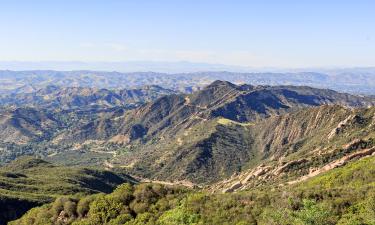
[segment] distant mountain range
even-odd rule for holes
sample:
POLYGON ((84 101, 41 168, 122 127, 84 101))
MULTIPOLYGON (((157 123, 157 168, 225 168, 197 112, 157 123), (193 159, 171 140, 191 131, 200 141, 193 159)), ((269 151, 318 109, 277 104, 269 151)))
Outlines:
POLYGON ((170 90, 190 93, 193 91, 198 90, 216 80, 225 80, 236 84, 269 85, 301 85, 319 88, 326 88, 335 90, 341 92, 347 92, 355 94, 375 95, 375 69, 371 68, 365 69, 320 70, 317 72, 258 72, 254 73, 228 72, 210 72, 176 73, 172 74, 149 72, 137 72, 129 73, 109 72, 87 71, 0 71, 0 92, 5 94, 21 92, 19 93, 34 91, 52 85, 64 87, 84 87, 112 89, 132 89, 148 85, 157 85, 170 90))
POLYGON ((122 89, 112 90, 87 87, 63 87, 51 85, 37 89, 31 88, 19 88, 10 94, 0 96, 0 104, 7 106, 24 106, 43 108, 58 108, 67 110, 76 108, 81 110, 91 108, 102 109, 107 108, 124 106, 127 107, 134 107, 156 99, 162 96, 176 93, 175 91, 154 85, 144 86, 134 89, 122 89))

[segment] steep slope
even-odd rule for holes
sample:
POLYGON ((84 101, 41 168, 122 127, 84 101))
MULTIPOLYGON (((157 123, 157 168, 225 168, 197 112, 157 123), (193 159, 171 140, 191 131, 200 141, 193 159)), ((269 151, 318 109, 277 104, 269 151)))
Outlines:
POLYGON ((320 174, 324 172, 344 165, 353 160, 369 156, 375 153, 375 108, 373 107, 366 109, 349 109, 337 106, 323 106, 308 110, 302 110, 298 112, 275 117, 261 122, 253 127, 256 134, 256 142, 254 146, 259 150, 262 157, 258 164, 226 180, 220 182, 215 186, 211 186, 212 190, 217 190, 230 191, 241 190, 265 184, 290 184, 297 183, 320 174))
POLYGON ((82 194, 86 195, 100 192, 108 193, 112 191, 114 187, 125 182, 136 183, 137 181, 125 174, 118 174, 108 171, 84 168, 72 168, 57 166, 42 160, 29 157, 22 157, 0 168, 0 224, 4 224, 7 221, 12 220, 17 218, 31 208, 52 201, 57 197, 61 195, 67 195, 82 194))
MULTIPOLYGON (((340 158, 362 149, 372 147, 375 136, 374 116, 375 108, 363 109, 351 109, 333 105, 302 109, 295 112, 277 116, 272 116, 259 122, 241 123, 224 118, 220 118, 206 121, 175 133, 174 137, 168 138, 167 136, 144 143, 125 147, 116 158, 111 161, 114 165, 123 166, 130 172, 139 176, 146 176, 154 179, 171 181, 186 180, 201 184, 220 180, 240 172, 243 179, 253 172, 260 173, 270 182, 276 183, 308 174, 312 170, 316 170, 320 167, 340 158), (283 172, 283 177, 278 175, 283 172), (323 160, 318 156, 324 156, 323 160), (276 173, 277 168, 281 170, 276 173)), ((258 181, 248 185, 258 185, 258 181)))

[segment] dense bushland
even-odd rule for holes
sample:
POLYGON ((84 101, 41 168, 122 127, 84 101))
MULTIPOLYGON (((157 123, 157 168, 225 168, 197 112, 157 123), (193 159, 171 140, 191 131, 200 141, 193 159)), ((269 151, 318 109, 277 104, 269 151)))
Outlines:
POLYGON ((54 202, 32 210, 19 220, 11 223, 12 225, 47 224, 93 225, 98 224, 118 225, 143 224, 273 224, 307 224, 311 225, 348 224, 375 224, 375 157, 373 156, 352 163, 293 186, 279 186, 234 193, 218 194, 211 194, 204 191, 191 190, 180 187, 170 186, 163 186, 159 184, 142 184, 136 185, 126 184, 120 185, 112 194, 98 194, 81 197, 68 196, 57 198, 54 202))

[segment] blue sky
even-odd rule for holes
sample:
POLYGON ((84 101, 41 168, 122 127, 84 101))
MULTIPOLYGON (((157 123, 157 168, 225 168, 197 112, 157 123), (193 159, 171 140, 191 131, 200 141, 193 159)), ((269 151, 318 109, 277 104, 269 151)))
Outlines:
POLYGON ((148 0, 127 1, 103 0, 0 0, 0 61, 171 61, 187 61, 258 67, 284 67, 375 66, 375 1, 354 0, 350 1, 318 0, 273 1, 205 0, 148 0))

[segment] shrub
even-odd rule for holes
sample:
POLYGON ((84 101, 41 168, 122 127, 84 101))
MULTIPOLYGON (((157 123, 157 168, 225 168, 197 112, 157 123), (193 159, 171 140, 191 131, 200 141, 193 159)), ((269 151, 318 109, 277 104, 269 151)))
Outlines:
POLYGON ((332 224, 332 223, 329 219, 330 213, 329 209, 325 208, 321 205, 317 205, 315 201, 311 200, 303 200, 303 209, 300 210, 295 213, 296 219, 298 221, 305 225, 325 225, 332 224))
POLYGON ((65 202, 63 208, 64 206, 64 212, 70 217, 75 217, 76 215, 77 206, 76 202, 70 200, 65 202))
POLYGON ((90 207, 89 207, 91 202, 95 200, 94 199, 93 196, 88 196, 83 198, 78 202, 77 207, 77 213, 79 217, 85 217, 89 211, 90 207))

